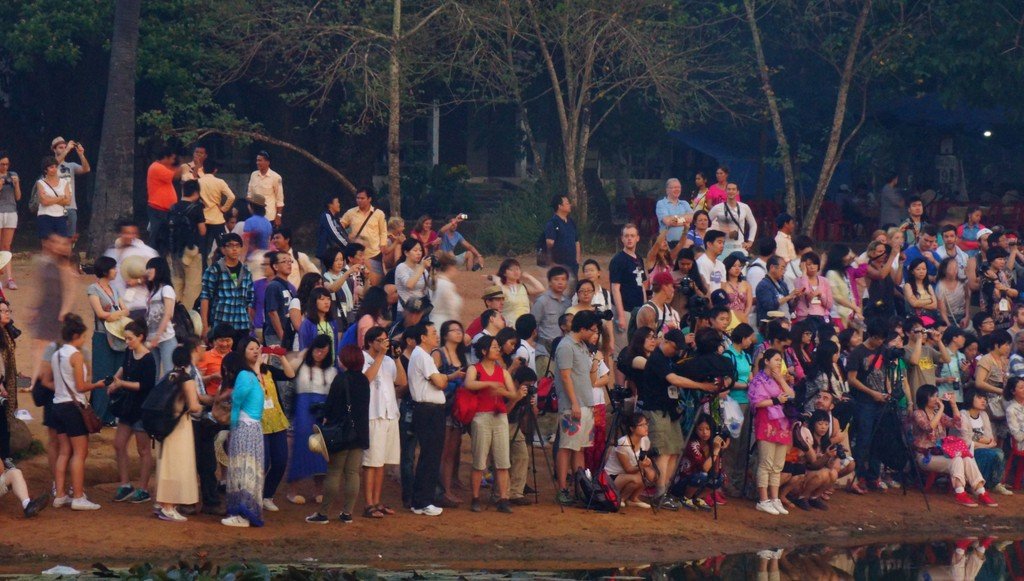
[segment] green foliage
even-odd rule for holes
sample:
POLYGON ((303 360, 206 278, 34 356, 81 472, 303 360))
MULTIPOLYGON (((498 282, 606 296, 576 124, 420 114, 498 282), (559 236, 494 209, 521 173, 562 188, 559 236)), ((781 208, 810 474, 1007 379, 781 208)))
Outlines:
MULTIPOLYGON (((401 180, 402 206, 403 214, 407 221, 415 221, 420 215, 429 215, 435 220, 435 229, 440 226, 439 222, 447 219, 458 213, 474 214, 475 203, 468 186, 469 172, 466 166, 445 167, 440 165, 432 167, 424 164, 407 166, 403 169, 401 180)), ((388 192, 386 186, 377 199, 387 200, 388 192)))
POLYGON ((100 563, 94 564, 92 575, 100 578, 117 579, 125 581, 299 581, 358 581, 378 578, 378 571, 368 568, 322 568, 318 566, 268 565, 256 562, 246 563, 232 563, 221 566, 216 566, 208 561, 191 563, 181 562, 166 568, 158 567, 148 563, 132 565, 128 570, 112 569, 100 563))
POLYGON ((524 254, 533 252, 543 227, 552 212, 550 205, 551 191, 543 182, 535 182, 514 193, 506 194, 495 212, 480 223, 473 238, 474 244, 484 253, 488 255, 508 256, 524 254))

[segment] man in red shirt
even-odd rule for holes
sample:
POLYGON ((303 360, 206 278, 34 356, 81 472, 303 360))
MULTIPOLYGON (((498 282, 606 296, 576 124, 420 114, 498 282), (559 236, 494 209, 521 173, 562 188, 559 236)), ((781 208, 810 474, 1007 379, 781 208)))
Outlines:
MULTIPOLYGON (((498 285, 491 285, 485 289, 482 298, 485 304, 485 310, 489 309, 493 309, 499 312, 503 312, 505 298, 502 288, 498 285)), ((473 337, 481 332, 483 329, 480 316, 477 316, 469 325, 465 330, 465 337, 467 342, 473 337)))
POLYGON ((172 148, 163 148, 157 155, 157 159, 149 167, 147 173, 147 199, 149 223, 148 229, 149 235, 149 243, 152 247, 156 242, 156 237, 162 227, 166 222, 169 210, 178 200, 173 181, 178 177, 177 164, 177 156, 172 148))

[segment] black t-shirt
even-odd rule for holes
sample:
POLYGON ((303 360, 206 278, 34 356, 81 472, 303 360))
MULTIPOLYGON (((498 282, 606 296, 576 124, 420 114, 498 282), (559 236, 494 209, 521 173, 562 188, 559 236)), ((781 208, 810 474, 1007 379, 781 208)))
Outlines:
POLYGON ((198 228, 199 224, 205 223, 205 217, 202 203, 197 201, 183 201, 178 202, 171 207, 169 214, 183 214, 188 220, 191 227, 186 240, 176 241, 176 245, 181 245, 185 247, 197 246, 200 239, 198 228))
POLYGON ((264 337, 274 336, 278 336, 268 315, 273 312, 278 312, 282 329, 286 337, 280 337, 283 346, 287 348, 291 347, 290 341, 293 331, 289 316, 289 304, 294 294, 293 290, 288 282, 279 278, 275 278, 267 284, 265 291, 264 308, 266 316, 264 326, 264 337))
POLYGON ((683 362, 679 367, 679 374, 696 382, 713 382, 722 377, 731 378, 735 373, 735 367, 732 361, 726 356, 716 353, 699 355, 683 362))
POLYGON ((122 403, 117 406, 121 409, 118 418, 122 423, 131 424, 137 422, 141 415, 141 405, 153 388, 156 382, 156 361, 152 353, 146 353, 142 358, 136 359, 131 349, 125 351, 122 363, 122 380, 130 382, 137 382, 141 385, 138 391, 130 390, 123 388, 115 392, 115 399, 124 398, 122 403))
POLYGON ((641 258, 628 255, 624 251, 620 251, 612 259, 609 265, 609 279, 611 284, 620 284, 620 293, 624 310, 627 314, 644 303, 644 292, 642 286, 647 277, 646 269, 641 258))
MULTIPOLYGON (((872 390, 881 393, 885 393, 885 363, 882 349, 872 350, 863 344, 853 350, 848 357, 847 370, 851 372, 856 372, 858 381, 872 390)), ((851 385, 852 398, 863 401, 872 401, 869 396, 851 385)))
POLYGON ((675 411, 677 399, 669 396, 670 385, 667 379, 668 374, 676 373, 673 361, 663 354, 661 348, 656 348, 648 359, 638 386, 638 403, 644 411, 675 411))

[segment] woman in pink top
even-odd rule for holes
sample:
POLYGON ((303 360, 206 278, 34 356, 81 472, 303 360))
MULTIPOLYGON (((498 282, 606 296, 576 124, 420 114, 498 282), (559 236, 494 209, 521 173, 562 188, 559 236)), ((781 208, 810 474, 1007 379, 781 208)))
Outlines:
MULTIPOLYGON (((705 199, 708 209, 716 205, 727 201, 726 187, 728 184, 729 169, 724 166, 719 166, 716 171, 716 177, 717 183, 709 187, 705 199)), ((740 201, 739 196, 736 201, 740 201)))
POLYGON ((755 410, 753 424, 757 444, 759 461, 756 472, 756 483, 759 499, 755 509, 773 515, 783 515, 788 514, 779 497, 781 475, 787 453, 792 443, 791 423, 783 411, 783 404, 796 396, 786 381, 783 369, 783 355, 777 349, 767 349, 759 363, 759 371, 750 382, 748 386, 749 405, 755 410))
POLYGON ((798 278, 795 283, 795 290, 801 291, 795 302, 795 320, 798 322, 810 317, 818 319, 823 323, 828 321, 833 304, 833 298, 830 286, 826 278, 819 274, 820 266, 820 258, 815 252, 807 252, 801 258, 801 265, 805 275, 798 278))

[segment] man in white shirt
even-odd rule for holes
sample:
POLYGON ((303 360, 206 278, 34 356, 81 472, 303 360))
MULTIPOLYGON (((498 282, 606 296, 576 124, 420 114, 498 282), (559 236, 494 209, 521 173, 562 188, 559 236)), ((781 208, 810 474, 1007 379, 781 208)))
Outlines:
POLYGON ((725 202, 715 205, 709 212, 712 228, 725 232, 727 236, 727 242, 723 251, 726 256, 738 250, 748 251, 757 233, 757 222, 749 206, 739 201, 740 193, 737 184, 729 183, 726 188, 727 198, 725 202))
POLYGON ((193 150, 193 156, 191 161, 183 164, 179 167, 181 183, 197 180, 206 173, 204 165, 207 158, 207 154, 206 147, 198 143, 193 150))
POLYGON ((722 284, 726 279, 726 270, 724 264, 719 258, 724 248, 726 236, 724 232, 717 230, 708 230, 704 235, 705 251, 696 261, 697 267, 707 286, 709 293, 721 288, 722 284))
POLYGON ((400 448, 398 390, 406 388, 409 383, 402 365, 387 355, 389 341, 386 330, 381 327, 371 327, 365 334, 364 366, 363 371, 371 387, 370 392, 369 419, 370 447, 364 452, 362 464, 365 470, 364 494, 367 510, 380 512, 383 517, 381 496, 385 465, 398 465, 400 461, 400 448))
POLYGON ((148 260, 158 256, 157 251, 147 245, 139 239, 139 230, 137 225, 129 220, 118 221, 117 228, 118 236, 115 240, 113 246, 106 251, 104 255, 112 258, 117 262, 118 270, 116 279, 110 285, 117 291, 119 295, 123 296, 127 288, 122 267, 123 261, 132 256, 140 256, 148 260))
POLYGON ((515 329, 520 340, 520 345, 514 355, 515 357, 524 359, 527 367, 537 373, 536 362, 537 320, 532 314, 528 313, 521 316, 516 320, 515 329))
POLYGON ((71 202, 67 209, 68 234, 72 239, 73 244, 77 239, 77 220, 76 177, 91 172, 91 167, 85 155, 83 145, 74 141, 66 142, 63 137, 57 137, 51 141, 51 149, 58 162, 58 174, 61 180, 67 184, 71 194, 71 202), (71 152, 75 152, 81 163, 67 162, 66 158, 71 152))
POLYGON ((793 243, 792 236, 796 228, 796 222, 792 215, 786 213, 782 213, 776 217, 776 224, 778 231, 775 238, 776 248, 776 255, 783 259, 787 263, 797 258, 796 250, 793 243))
POLYGON ((256 160, 257 170, 251 174, 247 189, 247 197, 251 197, 255 194, 261 194, 266 201, 266 218, 277 226, 281 225, 281 215, 284 205, 283 181, 281 175, 270 169, 270 157, 268 152, 260 151, 257 155, 256 160))
MULTIPOLYGON (((953 256, 957 264, 958 272, 958 279, 961 281, 967 281, 967 265, 969 258, 968 254, 959 247, 959 239, 956 226, 948 224, 941 228, 941 236, 943 244, 936 249, 935 253, 941 261, 953 256)), ((939 272, 937 278, 941 279, 944 273, 939 272)))
POLYGON ((417 515, 438 516, 444 511, 433 504, 439 476, 444 438, 445 416, 445 397, 443 392, 448 382, 447 376, 440 373, 430 354, 440 344, 437 330, 431 322, 423 322, 410 330, 418 344, 410 355, 408 375, 410 395, 413 402, 413 427, 420 449, 414 476, 412 504, 412 512, 417 515))
POLYGON ((789 289, 796 289, 796 280, 804 276, 800 258, 806 253, 813 250, 813 241, 807 235, 799 235, 794 238, 794 245, 796 252, 797 259, 788 262, 785 266, 783 279, 789 289))

